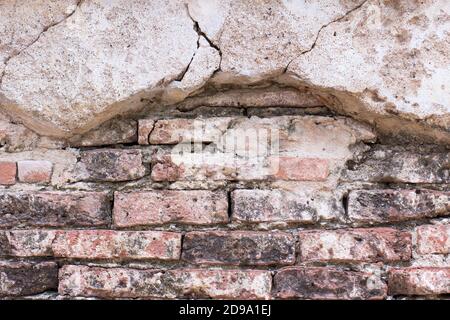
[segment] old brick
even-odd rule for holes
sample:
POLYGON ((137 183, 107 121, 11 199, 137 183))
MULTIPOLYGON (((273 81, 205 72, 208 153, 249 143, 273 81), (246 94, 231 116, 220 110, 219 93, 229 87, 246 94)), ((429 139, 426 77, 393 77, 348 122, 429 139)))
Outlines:
POLYGON ((72 231, 62 231, 58 232, 52 246, 53 254, 58 257, 85 259, 148 259, 171 260, 179 259, 181 247, 181 234, 169 232, 151 231, 124 231, 102 230, 76 230, 72 231))
POLYGON ((297 298, 304 299, 318 299, 322 300, 327 299, 383 299, 386 295, 387 287, 381 280, 379 276, 367 273, 350 271, 345 271, 334 268, 322 267, 307 268, 297 267, 288 267, 278 271, 274 278, 274 284, 273 295, 278 298, 287 299, 297 298))
POLYGON ((450 183, 450 173, 449 169, 450 157, 450 153, 446 152, 440 153, 431 151, 423 154, 417 152, 392 149, 389 147, 381 147, 377 148, 373 148, 365 155, 364 160, 360 163, 353 164, 344 175, 343 179, 350 181, 365 181, 384 182, 407 183, 450 183))
POLYGON ((94 150, 84 151, 80 153, 80 161, 77 166, 76 179, 84 181, 98 181, 115 182, 133 180, 141 178, 145 175, 146 171, 142 163, 142 154, 140 150, 124 149, 100 149, 94 150))
POLYGON ((80 147, 86 147, 110 145, 136 142, 137 138, 137 124, 135 120, 127 119, 112 119, 82 135, 76 135, 69 140, 71 146, 80 147))
POLYGON ((292 235, 282 232, 254 232, 240 231, 228 232, 215 231, 211 232, 188 232, 184 238, 182 258, 186 261, 199 264, 240 265, 283 265, 295 263, 295 239, 292 235))
POLYGON ((329 192, 319 192, 309 193, 305 192, 299 193, 290 192, 282 190, 236 190, 232 192, 232 220, 245 223, 277 222, 290 223, 312 223, 316 222, 319 216, 325 216, 332 212, 339 212, 340 208, 335 197, 329 192))
POLYGON ((417 236, 417 252, 421 254, 450 254, 450 225, 424 225, 416 228, 417 236))
POLYGON ((16 179, 17 167, 15 162, 0 162, 0 185, 12 185, 16 183, 16 179))
POLYGON ((106 193, 100 192, 30 192, 0 192, 0 227, 39 226, 59 227, 68 226, 76 227, 87 226, 103 226, 109 224, 111 217, 111 213, 110 202, 106 193))
POLYGON ((282 156, 278 157, 272 157, 269 159, 272 175, 275 179, 282 180, 311 181, 325 181, 329 174, 328 161, 324 159, 303 158, 295 157, 285 157, 282 156))
POLYGON ((348 206, 348 213, 351 220, 360 223, 376 223, 397 222, 415 219, 420 219, 432 217, 450 215, 450 192, 443 192, 431 190, 425 190, 358 190, 350 192, 348 206))
POLYGON ((271 287, 271 277, 270 272, 257 270, 213 270, 191 269, 176 269, 163 272, 159 270, 116 268, 106 268, 68 265, 61 268, 59 275, 60 280, 59 287, 59 293, 64 295, 109 298, 165 298, 169 299, 180 298, 196 298, 235 299, 268 299, 271 287))
POLYGON ((50 182, 52 173, 53 165, 50 161, 40 160, 26 160, 24 161, 18 161, 17 165, 18 169, 18 177, 20 182, 31 183, 46 183, 50 182))
POLYGON ((138 121, 138 143, 141 145, 148 145, 149 143, 149 136, 153 129, 155 120, 149 119, 142 119, 138 121))
POLYGON ((155 122, 154 128, 151 133, 149 139, 150 144, 176 144, 182 142, 217 142, 220 138, 222 134, 226 131, 228 126, 232 119, 228 117, 219 117, 221 118, 213 117, 215 118, 201 119, 177 119, 159 120, 155 122))
POLYGON ((371 229, 349 229, 303 231, 299 232, 300 240, 301 261, 353 262, 384 262, 408 260, 411 258, 411 234, 408 232, 399 231, 395 229, 387 228, 375 228, 371 229))
POLYGON ((56 231, 40 230, 15 230, 11 231, 0 231, 0 256, 27 257, 35 257, 52 256, 52 244, 55 237, 56 231))
POLYGON ((450 268, 436 268, 428 267, 426 268, 407 268, 391 269, 389 272, 388 279, 389 295, 427 295, 450 294, 450 268))
POLYGON ((228 207, 227 196, 225 192, 215 192, 203 190, 186 191, 170 190, 162 190, 164 191, 120 192, 116 192, 115 195, 113 218, 114 224, 119 227, 126 227, 144 225, 160 225, 170 223, 201 225, 224 223, 228 222, 228 207))
POLYGON ((0 296, 19 296, 32 295, 47 291, 56 289, 58 285, 58 268, 56 263, 51 262, 35 263, 37 264, 21 262, 0 262, 0 296))

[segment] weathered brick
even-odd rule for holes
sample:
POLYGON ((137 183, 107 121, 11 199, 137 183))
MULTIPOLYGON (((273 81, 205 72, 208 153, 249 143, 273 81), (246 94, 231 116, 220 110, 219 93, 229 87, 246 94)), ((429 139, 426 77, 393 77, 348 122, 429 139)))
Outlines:
POLYGON ((71 146, 80 147, 86 147, 111 145, 137 142, 137 124, 135 120, 127 119, 112 119, 95 128, 84 134, 75 136, 70 139, 69 142, 71 146))
POLYGON ((227 194, 224 192, 215 192, 203 190, 184 191, 174 190, 164 190, 162 191, 122 192, 116 192, 115 195, 113 218, 114 224, 119 227, 126 227, 144 225, 160 225, 170 223, 201 225, 208 225, 228 222, 228 209, 227 194))
POLYGON ((0 231, 0 256, 27 257, 35 257, 52 256, 52 244, 55 237, 56 231, 42 230, 15 230, 11 231, 0 231))
POLYGON ((80 153, 80 161, 77 165, 76 180, 89 181, 97 181, 116 182, 140 179, 145 175, 146 171, 142 163, 142 154, 140 150, 124 149, 100 149, 94 150, 84 151, 80 153))
POLYGON ((72 231, 62 231, 58 232, 52 246, 53 253, 57 257, 84 259, 145 259, 174 260, 179 259, 181 247, 181 234, 169 232, 151 231, 124 231, 102 230, 76 230, 72 231))
POLYGON ((0 296, 21 296, 32 295, 47 291, 56 289, 58 285, 58 268, 56 263, 51 262, 35 263, 37 264, 21 262, 0 262, 0 296))
POLYGON ((16 183, 17 166, 15 162, 2 162, 4 161, 0 162, 0 185, 12 185, 16 183))
POLYGON ((228 126, 232 119, 228 117, 219 117, 221 118, 213 117, 215 118, 201 119, 176 119, 160 120, 156 121, 153 129, 149 137, 150 144, 176 144, 182 142, 215 142, 219 140, 221 135, 226 131, 228 126))
POLYGON ((271 277, 270 272, 257 270, 218 270, 182 269, 168 270, 164 272, 159 270, 115 268, 107 268, 67 265, 60 269, 59 293, 64 295, 109 298, 196 298, 235 299, 269 299, 271 287, 271 277))
POLYGON ((389 272, 388 279, 389 295, 427 295, 450 294, 450 268, 436 268, 428 267, 426 268, 407 268, 391 269, 389 272))
POLYGON ((110 203, 107 193, 101 192, 25 192, 18 192, 0 192, 0 227, 39 226, 59 227, 68 226, 76 227, 87 226, 103 226, 109 224, 111 219, 111 212, 110 203))
POLYGON ((450 254, 450 225, 424 225, 416 228, 417 236, 417 242, 416 247, 419 254, 450 254))
POLYGON ((226 231, 213 231, 211 232, 191 232, 187 233, 184 239, 182 257, 186 261, 199 264, 240 265, 286 265, 295 263, 295 238, 288 233, 280 232, 260 232, 238 231, 224 232, 226 231))
POLYGON ((224 180, 232 181, 239 180, 245 181, 276 180, 309 181, 323 181, 327 179, 328 175, 328 161, 319 159, 288 157, 279 157, 275 156, 269 157, 246 158, 237 156, 233 153, 206 152, 202 154, 193 154, 181 156, 171 155, 170 150, 156 149, 152 156, 152 171, 151 176, 153 181, 198 181, 209 180, 213 181, 224 180))
POLYGON ((281 156, 279 157, 271 157, 269 160, 273 179, 274 178, 280 180, 311 181, 325 181, 329 174, 329 168, 328 161, 324 159, 305 158, 281 156))
POLYGON ((343 180, 354 181, 395 182, 393 183, 450 183, 450 173, 448 165, 450 162, 450 153, 446 152, 439 153, 431 151, 423 154, 418 152, 397 150, 389 147, 381 147, 377 148, 373 148, 365 154, 364 159, 361 163, 352 163, 349 169, 344 174, 343 180))
POLYGON ((444 192, 429 190, 357 190, 349 193, 348 210, 349 217, 352 221, 360 223, 369 223, 373 224, 377 223, 396 222, 440 216, 450 215, 450 192, 444 192))
POLYGON ((412 242, 410 233, 389 228, 375 228, 371 229, 349 229, 303 231, 299 232, 300 242, 301 261, 317 261, 340 262, 384 262, 410 260, 411 256, 411 252, 412 242))
POLYGON ((277 222, 290 223, 312 223, 316 222, 319 216, 325 216, 332 212, 336 212, 343 211, 338 204, 338 200, 329 192, 315 192, 311 194, 304 192, 300 193, 281 190, 236 190, 232 192, 232 220, 245 223, 277 222))
POLYGON ((308 299, 316 299, 320 300, 329 299, 383 299, 386 295, 387 287, 381 280, 379 276, 363 272, 345 271, 334 268, 320 267, 309 268, 295 267, 287 267, 278 271, 274 277, 274 285, 273 294, 276 298, 289 299, 295 298, 308 299))
POLYGON ((26 160, 24 161, 18 161, 17 165, 18 169, 18 177, 20 182, 29 183, 46 183, 50 182, 52 173, 53 166, 52 162, 43 160, 26 160))
POLYGON ((152 131, 154 127, 155 120, 149 119, 142 119, 138 121, 138 143, 141 145, 148 145, 149 143, 149 136, 152 131))

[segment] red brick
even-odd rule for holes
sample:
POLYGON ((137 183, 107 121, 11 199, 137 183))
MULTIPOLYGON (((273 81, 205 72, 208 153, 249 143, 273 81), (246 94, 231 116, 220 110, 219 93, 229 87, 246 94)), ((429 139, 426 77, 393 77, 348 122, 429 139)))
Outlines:
POLYGON ((181 234, 169 232, 151 231, 124 231, 102 230, 77 230, 73 231, 62 231, 58 232, 52 246, 53 253, 57 257, 84 259, 133 259, 137 260, 146 259, 171 260, 179 259, 181 247, 181 234))
POLYGON ((194 298, 205 299, 209 298, 220 299, 269 299, 271 287, 271 272, 258 270, 223 270, 179 269, 163 271, 159 270, 119 268, 108 268, 66 265, 61 268, 59 274, 59 293, 63 295, 108 298, 164 298, 168 299, 181 298, 194 298))
POLYGON ((138 121, 138 143, 141 145, 148 145, 149 143, 149 136, 152 131, 154 127, 154 123, 155 121, 151 119, 142 119, 138 121))
POLYGON ((386 295, 387 287, 381 280, 379 276, 363 272, 345 271, 334 268, 322 267, 307 268, 299 267, 288 267, 282 269, 277 272, 274 278, 274 285, 273 294, 276 298, 287 299, 297 298, 304 299, 314 299, 318 300, 333 299, 383 299, 386 295))
POLYGON ((403 261, 411 259, 411 233, 388 228, 375 228, 371 229, 349 229, 303 231, 299 232, 300 242, 301 261, 346 262, 380 262, 403 261))
POLYGON ((419 227, 416 229, 417 235, 417 242, 416 247, 419 254, 450 254, 450 225, 425 225, 419 227))
POLYGON ((369 223, 373 224, 378 223, 397 222, 415 219, 421 219, 439 216, 445 216, 450 214, 450 192, 443 192, 431 190, 425 190, 357 190, 349 193, 348 211, 350 219, 355 222, 362 223, 369 223))
POLYGON ((56 231, 42 230, 15 230, 11 231, 0 231, 0 256, 25 257, 38 257, 51 256, 53 255, 52 248, 52 244, 55 238, 56 231))
POLYGON ((18 167, 18 177, 20 182, 31 183, 46 183, 50 182, 52 173, 53 165, 50 161, 40 160, 27 160, 25 161, 18 161, 17 165, 18 167))
POLYGON ((144 225, 159 225, 171 223, 202 225, 208 225, 228 222, 228 209, 227 194, 224 192, 215 192, 203 190, 186 191, 170 190, 162 190, 164 191, 120 192, 116 192, 115 195, 113 218, 114 224, 119 227, 126 227, 144 225))
POLYGON ((16 179, 17 167, 15 162, 0 162, 0 185, 12 185, 16 183, 16 179))
POLYGON ((332 212, 339 212, 340 204, 331 192, 325 192, 317 191, 312 193, 302 192, 292 192, 281 190, 236 190, 232 192, 232 220, 244 223, 262 223, 266 222, 289 223, 313 223, 317 221, 319 216, 326 216, 332 212))
POLYGON ((109 224, 111 220, 111 211, 109 198, 107 193, 103 192, 80 192, 64 191, 60 192, 52 191, 32 192, 15 191, 17 192, 0 192, 0 227, 13 227, 17 228, 22 226, 57 227, 70 226, 74 227, 91 226, 104 226, 109 224))
POLYGON ((140 179, 145 175, 146 170, 142 162, 142 154, 140 150, 126 149, 99 149, 95 150, 84 151, 80 153, 80 161, 77 166, 77 167, 75 180, 88 181, 116 182, 140 179))
POLYGON ((389 272, 388 279, 389 295, 429 295, 450 294, 450 268, 434 268, 428 267, 426 268, 407 268, 391 269, 389 272))
POLYGON ((272 157, 269 159, 272 175, 274 179, 283 180, 308 181, 325 181, 329 174, 329 168, 328 161, 324 159, 302 158, 281 156, 279 157, 272 157))
POLYGON ((50 262, 35 263, 17 262, 0 262, 0 275, 1 280, 0 285, 0 297, 5 296, 22 296, 33 295, 56 289, 58 285, 58 267, 56 263, 50 262))
POLYGON ((186 261, 197 264, 214 265, 287 265, 295 263, 295 239, 291 234, 283 232, 262 232, 240 231, 213 231, 211 232, 188 232, 184 238, 183 245, 182 258, 186 261))

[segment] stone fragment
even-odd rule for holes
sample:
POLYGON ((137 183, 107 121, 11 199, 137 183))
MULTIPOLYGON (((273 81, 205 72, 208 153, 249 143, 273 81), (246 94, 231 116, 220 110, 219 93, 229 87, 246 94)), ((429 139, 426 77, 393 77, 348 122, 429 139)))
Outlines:
POLYGON ((18 177, 20 182, 29 183, 48 183, 51 181, 51 177, 53 168, 52 162, 44 160, 24 160, 22 161, 18 161, 17 165, 18 171, 18 177))
POLYGON ((436 268, 429 267, 425 268, 391 268, 388 275, 388 279, 389 295, 429 295, 450 294, 450 268, 436 268))
POLYGON ((417 237, 416 244, 418 254, 450 254, 450 225, 423 225, 416 228, 417 237))

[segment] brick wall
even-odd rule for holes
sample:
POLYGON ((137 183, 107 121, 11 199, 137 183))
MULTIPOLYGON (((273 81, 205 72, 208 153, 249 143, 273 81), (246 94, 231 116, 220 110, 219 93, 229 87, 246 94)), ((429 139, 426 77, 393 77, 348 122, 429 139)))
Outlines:
POLYGON ((281 107, 250 101, 222 106, 215 100, 212 106, 163 108, 132 119, 117 118, 88 133, 65 141, 39 136, 18 124, 0 118, 0 297, 60 299, 80 297, 109 298, 347 299, 377 299, 439 297, 450 294, 450 155, 444 147, 417 143, 385 144, 370 126, 333 114, 309 96, 293 103, 286 94, 281 107))

